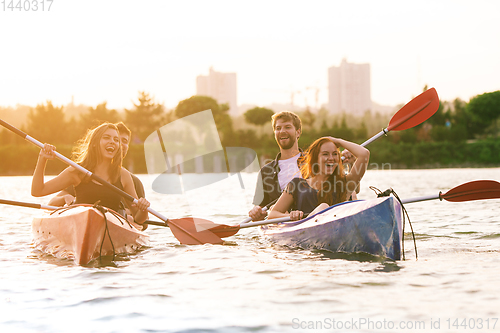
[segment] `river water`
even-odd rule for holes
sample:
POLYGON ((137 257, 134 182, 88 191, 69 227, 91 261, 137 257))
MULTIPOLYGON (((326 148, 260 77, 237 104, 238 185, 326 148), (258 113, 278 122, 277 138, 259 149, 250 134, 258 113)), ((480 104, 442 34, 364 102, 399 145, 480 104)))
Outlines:
MULTIPOLYGON (((182 246, 166 228, 150 226, 151 245, 135 254, 119 258, 113 262, 95 263, 85 267, 40 253, 33 248, 30 226, 32 218, 42 213, 37 209, 0 206, 0 332, 303 332, 312 331, 337 332, 455 332, 459 331, 484 332, 500 331, 500 199, 457 203, 435 200, 406 205, 416 234, 418 254, 417 261, 408 224, 405 237, 406 261, 392 261, 367 255, 355 254, 349 255, 274 246, 260 237, 257 228, 249 228, 226 240, 226 245, 182 246)), ((241 173, 241 180, 236 176, 181 195, 158 194, 151 190, 152 176, 142 175, 152 207, 161 213, 172 218, 192 215, 227 224, 239 224, 250 207, 256 173, 241 173)), ((486 169, 387 170, 368 171, 362 182, 361 199, 374 198, 370 185, 383 190, 391 187, 403 198, 437 194, 468 181, 479 179, 500 180, 500 168, 486 169)), ((31 177, 0 177, 0 198, 28 202, 47 203, 48 198, 33 198, 29 195, 31 177)))

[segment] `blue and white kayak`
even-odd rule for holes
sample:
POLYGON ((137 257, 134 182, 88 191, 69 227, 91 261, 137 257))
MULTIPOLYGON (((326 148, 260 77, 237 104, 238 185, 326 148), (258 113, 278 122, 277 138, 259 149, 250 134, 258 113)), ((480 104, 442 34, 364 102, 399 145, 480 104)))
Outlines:
POLYGON ((307 249, 317 249, 348 253, 363 252, 396 260, 401 260, 402 228, 402 211, 399 202, 393 197, 385 197, 370 200, 346 202, 330 207, 315 215, 299 221, 261 226, 260 230, 262 235, 276 244, 307 249))

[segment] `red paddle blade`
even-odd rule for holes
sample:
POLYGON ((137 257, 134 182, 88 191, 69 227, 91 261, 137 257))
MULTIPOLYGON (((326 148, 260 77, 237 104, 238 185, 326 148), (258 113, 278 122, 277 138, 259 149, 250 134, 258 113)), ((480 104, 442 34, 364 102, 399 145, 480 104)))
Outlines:
POLYGON ((211 231, 209 229, 218 226, 210 221, 198 218, 181 218, 179 219, 169 220, 168 224, 172 232, 181 244, 192 245, 197 245, 209 243, 212 244, 221 244, 223 243, 222 239, 211 231))
POLYGON ((450 190, 444 194, 440 195, 441 198, 452 202, 458 202, 478 200, 489 199, 500 199, 500 183, 496 181, 490 180, 479 180, 462 184, 450 190))
POLYGON ((387 128, 390 131, 398 131, 407 129, 418 125, 430 118, 439 108, 439 98, 435 89, 436 88, 431 88, 416 97, 409 102, 392 117, 387 128))
POLYGON ((235 234, 240 230, 240 226, 238 225, 233 226, 223 225, 217 225, 216 227, 209 229, 212 232, 221 238, 233 236, 235 234))

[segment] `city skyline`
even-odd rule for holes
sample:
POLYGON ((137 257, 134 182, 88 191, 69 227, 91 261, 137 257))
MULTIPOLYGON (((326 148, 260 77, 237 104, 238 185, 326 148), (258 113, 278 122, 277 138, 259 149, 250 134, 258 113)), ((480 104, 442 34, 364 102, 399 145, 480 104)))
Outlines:
POLYGON ((462 99, 466 101, 478 94, 499 90, 500 47, 496 41, 499 30, 496 15, 500 10, 500 3, 489 1, 444 1, 385 1, 374 3, 370 1, 339 2, 333 1, 319 1, 308 3, 288 1, 264 2, 193 1, 182 3, 155 1, 142 2, 130 1, 86 1, 54 2, 50 12, 20 12, 0 11, 1 46, 0 63, 0 106, 35 105, 51 100, 55 105, 67 105, 73 97, 75 104, 96 105, 107 100, 108 107, 117 109, 130 108, 139 91, 147 91, 170 110, 180 101, 196 94, 196 78, 212 67, 223 73, 238 73, 238 105, 250 104, 263 106, 275 103, 288 104, 294 91, 294 104, 301 107, 327 104, 327 68, 340 64, 343 57, 352 63, 369 63, 371 67, 371 100, 377 104, 394 106, 408 101, 422 91, 424 85, 436 88, 442 100, 462 99))

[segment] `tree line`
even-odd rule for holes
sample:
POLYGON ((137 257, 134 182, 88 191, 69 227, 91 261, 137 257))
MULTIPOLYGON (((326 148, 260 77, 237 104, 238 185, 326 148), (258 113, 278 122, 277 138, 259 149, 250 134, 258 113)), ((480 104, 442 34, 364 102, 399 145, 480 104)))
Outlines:
MULTIPOLYGON (((142 143, 155 130, 175 120, 211 108, 223 147, 245 147, 254 149, 262 159, 274 158, 278 150, 270 123, 273 110, 262 107, 256 107, 246 111, 243 115, 233 118, 228 114, 229 106, 207 96, 194 96, 179 102, 174 109, 168 110, 146 92, 139 92, 136 103, 123 113, 108 108, 106 102, 89 108, 77 117, 66 118, 64 107, 54 105, 49 101, 30 109, 21 129, 39 141, 55 144, 60 152, 70 156, 72 146, 89 129, 105 121, 115 123, 122 120, 133 132, 129 156, 124 163, 138 173, 146 172, 142 143)), ((372 162, 389 163, 397 167, 451 166, 462 165, 498 165, 500 161, 500 147, 497 143, 500 117, 500 90, 473 97, 468 103, 458 98, 451 102, 440 101, 439 109, 431 118, 416 127, 399 132, 391 132, 387 138, 379 140, 370 146, 372 162)), ((335 136, 351 141, 361 143, 387 126, 391 115, 374 114, 368 111, 360 117, 344 114, 331 115, 325 108, 316 113, 307 110, 298 113, 303 123, 303 132, 298 144, 304 149, 320 136, 335 136)), ((4 128, 0 133, 0 174, 32 174, 39 148, 32 146, 4 128)), ((48 172, 58 173, 65 166, 48 166, 48 172)))

